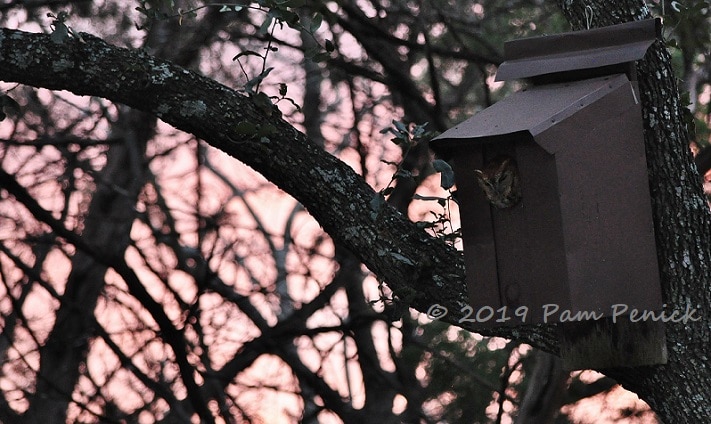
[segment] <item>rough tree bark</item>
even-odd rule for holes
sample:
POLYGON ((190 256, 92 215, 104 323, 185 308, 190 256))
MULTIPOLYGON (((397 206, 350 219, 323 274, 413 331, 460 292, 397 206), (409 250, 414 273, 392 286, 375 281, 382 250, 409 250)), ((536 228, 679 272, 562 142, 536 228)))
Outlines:
MULTIPOLYGON (((467 304, 463 263, 460 253, 419 229, 402 214, 388 206, 373 210, 373 189, 347 165, 330 155, 282 119, 277 110, 257 106, 252 100, 220 84, 145 53, 113 47, 90 35, 56 44, 46 35, 4 29, 0 30, 0 80, 102 97, 151 113, 179 129, 190 132, 254 168, 302 203, 339 245, 345 246, 414 308, 425 312, 434 302, 449 308, 448 321, 458 325, 459 310, 467 304)), ((687 142, 676 83, 665 48, 659 41, 639 65, 640 87, 643 95, 646 142, 660 265, 666 304, 673 309, 696 308, 702 321, 667 325, 669 360, 668 365, 604 371, 646 400, 665 422, 703 421, 711 415, 711 374, 704 349, 708 344, 711 327, 711 293, 708 289, 711 236, 711 220, 686 148, 687 142)), ((586 4, 594 11, 594 27, 649 17, 643 1, 584 3, 567 0, 559 4, 575 27, 584 27, 586 4)), ((552 352, 557 350, 555 332, 550 328, 499 329, 489 334, 518 339, 552 352)))
MULTIPOLYGON (((666 324, 669 362, 664 366, 609 370, 605 373, 648 402, 662 420, 669 423, 689 421, 706 422, 711 416, 711 391, 707 356, 704 351, 711 341, 711 291, 708 286, 711 281, 711 227, 708 208, 698 184, 699 178, 690 160, 688 134, 682 119, 682 108, 676 78, 671 66, 670 55, 661 41, 657 41, 643 60, 637 63, 645 126, 645 141, 659 262, 664 300, 671 309, 683 310, 688 306, 696 309, 703 320, 681 324, 666 324)), ((599 1, 595 2, 559 1, 560 7, 576 29, 586 28, 586 6, 592 7, 592 26, 597 27, 652 17, 644 1, 628 0, 616 2, 599 1)))

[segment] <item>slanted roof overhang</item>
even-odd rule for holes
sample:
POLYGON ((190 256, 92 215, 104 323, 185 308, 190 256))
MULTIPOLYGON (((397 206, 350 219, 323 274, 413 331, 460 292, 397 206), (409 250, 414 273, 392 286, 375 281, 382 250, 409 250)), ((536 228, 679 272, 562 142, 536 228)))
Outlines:
MULTIPOLYGON (((611 76, 556 84, 536 86, 513 94, 485 109, 433 139, 430 144, 436 152, 445 151, 463 144, 475 142, 491 142, 499 139, 503 140, 523 134, 534 139, 543 132, 616 90, 629 89, 632 103, 638 103, 636 94, 626 75, 619 74, 611 76)), ((559 147, 542 139, 536 141, 549 153, 554 153, 559 147)), ((616 110, 602 111, 611 114, 620 113, 616 110)), ((600 120, 604 121, 608 116, 600 116, 600 120)))
POLYGON ((545 36, 533 37, 506 42, 504 48, 506 61, 499 66, 496 76, 496 81, 505 81, 539 76, 554 73, 578 70, 586 70, 637 61, 643 58, 647 50, 660 34, 661 24, 658 19, 649 19, 582 31, 578 31, 545 36))

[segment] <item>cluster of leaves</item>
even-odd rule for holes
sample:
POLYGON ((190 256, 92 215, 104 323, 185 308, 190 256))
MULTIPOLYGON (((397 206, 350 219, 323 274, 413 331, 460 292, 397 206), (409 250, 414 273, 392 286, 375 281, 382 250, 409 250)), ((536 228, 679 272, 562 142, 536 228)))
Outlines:
MULTIPOLYGON (((427 129, 428 123, 408 125, 400 121, 394 120, 391 127, 381 130, 381 134, 393 134, 391 141, 403 150, 402 161, 396 162, 382 160, 383 162, 396 168, 388 184, 375 195, 371 201, 371 206, 373 217, 377 217, 387 198, 395 189, 395 183, 399 180, 412 180, 419 184, 425 175, 417 175, 403 167, 404 161, 414 148, 424 143, 428 143, 437 133, 427 129)), ((454 200, 454 189, 455 181, 453 169, 447 162, 441 159, 434 159, 431 163, 431 167, 435 172, 440 174, 440 186, 449 192, 448 197, 428 196, 415 193, 412 199, 416 200, 437 202, 443 209, 445 213, 435 214, 435 220, 418 223, 422 228, 434 230, 434 235, 449 241, 458 238, 458 233, 452 230, 451 220, 449 210, 450 202, 454 200)))
POLYGON ((53 19, 50 25, 52 32, 50 38, 56 44, 62 44, 70 35, 78 39, 83 42, 81 36, 65 23, 69 16, 69 13, 65 11, 61 11, 56 15, 52 13, 47 13, 47 16, 53 19))
MULTIPOLYGON (((400 121, 392 120, 393 126, 380 130, 381 134, 391 133, 394 137, 390 140, 395 144, 401 147, 403 151, 403 160, 413 148, 419 144, 424 142, 428 142, 435 134, 426 129, 428 123, 410 126, 400 121)), ((395 190, 395 182, 400 179, 413 179, 414 175, 409 171, 403 168, 403 161, 397 162, 383 160, 384 164, 395 166, 396 170, 392 176, 388 184, 375 195, 371 201, 371 207, 374 218, 378 215, 388 196, 395 190)))
MULTIPOLYGON (((138 0, 139 5, 134 9, 144 15, 145 19, 143 23, 136 23, 136 28, 139 30, 147 29, 156 21, 167 19, 176 16, 173 12, 175 8, 175 4, 173 0, 138 0)), ((189 15, 193 15, 194 11, 183 12, 182 10, 178 10, 177 16, 182 20, 182 18, 185 14, 189 15)))
POLYGON ((269 54, 278 50, 273 44, 270 37, 277 28, 283 29, 285 25, 298 31, 304 31, 312 36, 317 43, 314 47, 305 52, 306 58, 316 62, 326 61, 335 49, 333 42, 327 39, 321 44, 315 36, 315 32, 321 27, 325 16, 317 11, 310 15, 306 25, 297 10, 305 5, 305 0, 240 0, 229 3, 214 3, 196 7, 188 10, 176 9, 174 0, 140 0, 136 10, 145 16, 145 23, 136 25, 139 30, 145 28, 155 21, 174 18, 178 18, 181 23, 184 17, 195 17, 197 11, 210 7, 220 7, 219 12, 224 13, 235 12, 239 13, 245 10, 250 10, 263 13, 264 17, 256 33, 261 37, 267 37, 268 41, 264 53, 248 50, 243 51, 233 57, 233 61, 237 61, 247 80, 243 89, 254 101, 258 107, 270 116, 275 109, 273 105, 283 100, 287 101, 298 109, 300 108, 293 99, 286 97, 287 89, 286 83, 280 83, 279 96, 270 96, 259 91, 259 87, 274 68, 266 66, 269 54), (263 66, 260 73, 255 76, 249 76, 239 59, 248 56, 255 56, 261 58, 263 66))
MULTIPOLYGON (((294 9, 304 6, 305 0, 258 0, 253 2, 247 1, 237 4, 222 4, 219 12, 239 12, 247 8, 265 13, 264 18, 258 30, 260 36, 272 35, 277 28, 283 29, 285 24, 290 28, 310 34, 316 40, 315 33, 320 27, 323 21, 323 14, 316 12, 308 18, 308 24, 304 25, 300 16, 294 9)), ((245 50, 233 57, 233 61, 237 61, 247 80, 244 86, 244 90, 253 100, 258 107, 270 116, 275 104, 285 100, 300 110, 299 105, 291 98, 286 96, 289 87, 284 83, 279 83, 279 96, 271 96, 259 91, 260 85, 273 69, 273 67, 266 67, 269 54, 279 49, 273 45, 270 37, 265 48, 265 52, 261 53, 251 50, 245 50), (254 77, 249 77, 239 59, 248 56, 256 56, 262 60, 262 71, 254 77)), ((335 48, 331 40, 326 40, 324 46, 320 45, 317 40, 316 47, 304 53, 306 57, 314 61, 325 61, 335 48)))
MULTIPOLYGON (((264 13, 264 18, 260 25, 257 33, 262 37, 272 33, 277 26, 282 30, 286 24, 290 28, 300 31, 304 31, 313 36, 321 26, 324 20, 324 16, 320 11, 312 12, 306 22, 296 10, 306 4, 306 0, 240 0, 230 3, 212 3, 187 10, 175 9, 175 4, 173 0, 139 0, 140 5, 135 9, 145 16, 148 23, 159 20, 178 17, 181 21, 186 15, 194 17, 196 12, 202 9, 210 7, 220 7, 219 12, 224 13, 251 10, 264 13)), ((326 60, 335 49, 333 41, 326 39, 322 46, 317 40, 317 46, 305 52, 305 56, 313 61, 320 62, 326 60)))

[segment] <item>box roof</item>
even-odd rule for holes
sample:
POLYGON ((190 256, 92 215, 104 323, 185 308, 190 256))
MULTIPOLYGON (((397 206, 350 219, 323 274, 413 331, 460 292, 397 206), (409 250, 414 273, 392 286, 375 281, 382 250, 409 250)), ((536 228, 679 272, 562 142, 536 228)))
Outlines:
POLYGON ((497 81, 527 78, 560 72, 591 69, 632 62, 643 58, 647 50, 660 34, 661 24, 658 19, 648 19, 594 29, 520 39, 507 42, 504 47, 506 61, 499 66, 496 76, 497 81))
POLYGON ((610 93, 621 88, 625 85, 629 86, 635 103, 639 103, 626 75, 620 74, 584 80, 537 86, 512 94, 438 136, 431 141, 430 145, 435 151, 448 150, 453 147, 479 139, 489 139, 527 133, 534 137, 610 93))

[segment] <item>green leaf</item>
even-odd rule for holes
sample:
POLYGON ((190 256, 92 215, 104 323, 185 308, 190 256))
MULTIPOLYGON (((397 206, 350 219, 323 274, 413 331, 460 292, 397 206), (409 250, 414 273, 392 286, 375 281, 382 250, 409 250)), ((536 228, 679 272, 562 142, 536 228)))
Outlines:
POLYGON ((254 89, 259 86, 262 82, 274 68, 272 67, 266 69, 259 75, 253 78, 245 84, 244 89, 249 93, 254 93, 255 91, 254 89))
POLYGON ((54 24, 54 30, 50 36, 52 43, 60 44, 64 42, 68 37, 68 30, 67 26, 63 23, 55 19, 54 24))
POLYGON ((244 7, 243 5, 222 5, 221 9, 218 11, 221 13, 230 12, 232 11, 237 12, 241 11, 244 7))
POLYGON ((435 159, 432 164, 434 169, 441 174, 441 182, 440 184, 443 189, 447 190, 453 187, 455 183, 455 178, 453 170, 449 164, 445 161, 440 159, 435 159))
POLYGON ((400 121, 393 120, 392 122, 395 127, 399 132, 407 134, 408 133, 408 129, 406 125, 400 121))
POLYGON ((320 27, 322 23, 323 19, 323 15, 319 12, 315 13, 311 20, 309 27, 309 31, 312 33, 316 32, 320 27))
POLYGON ((265 35, 269 32, 269 28, 271 25, 273 20, 273 16, 270 12, 262 23, 258 31, 259 35, 265 35))
POLYGON ((271 15, 278 21, 283 23, 284 22, 288 24, 288 25, 292 27, 298 23, 300 19, 299 15, 287 9, 273 9, 268 13, 271 15))
POLYGON ((335 49, 335 47, 332 41, 327 39, 325 42, 325 48, 328 53, 333 52, 335 49))
POLYGON ((427 121, 426 123, 418 125, 415 126, 412 132, 413 137, 415 138, 419 138, 426 134, 426 128, 428 124, 427 121))

